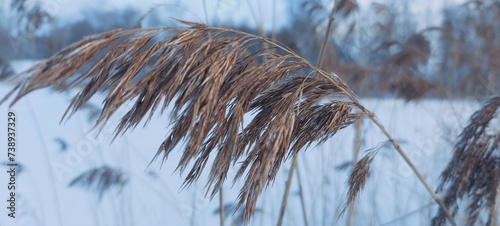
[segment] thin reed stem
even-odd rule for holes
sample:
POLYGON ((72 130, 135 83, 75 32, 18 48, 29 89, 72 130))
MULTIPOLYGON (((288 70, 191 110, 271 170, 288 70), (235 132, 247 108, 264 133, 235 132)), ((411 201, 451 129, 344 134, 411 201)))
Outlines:
POLYGON ((334 2, 334 7, 333 5, 332 10, 330 13, 327 28, 320 51, 318 55, 318 60, 316 63, 318 68, 321 68, 322 64, 322 60, 324 55, 324 52, 326 48, 326 46, 331 35, 331 33, 333 29, 334 16, 336 9, 336 2, 334 2))
POLYGON ((302 212, 303 216, 304 226, 308 226, 308 221, 304 196, 302 182, 299 169, 298 160, 296 159, 297 162, 296 163, 297 172, 296 174, 299 187, 299 194, 302 208, 302 212))
POLYGON ((219 195, 220 211, 220 225, 223 226, 224 226, 225 217, 225 213, 224 198, 224 190, 222 186, 221 187, 219 191, 219 195))
MULTIPOLYGON (((42 135, 44 134, 35 113, 36 112, 32 105, 30 101, 28 99, 27 104, 29 106, 30 112, 31 115, 34 120, 35 124, 35 127, 40 137, 40 141, 44 150, 43 153, 44 160, 49 163, 51 162, 49 153, 47 149, 47 145, 45 141, 45 137, 42 135)), ((48 175, 51 186, 53 193, 54 208, 56 211, 57 215, 56 219, 57 225, 61 225, 60 226, 64 225, 61 216, 62 212, 60 206, 60 201, 58 195, 58 190, 56 186, 55 185, 57 184, 52 173, 49 173, 48 175)), ((52 172, 49 164, 48 167, 48 172, 52 172)))
MULTIPOLYGON (((293 161, 289 174, 289 181, 287 181, 284 198, 283 199, 278 222, 278 225, 281 225, 282 220, 286 206, 288 196, 288 192, 290 189, 291 183, 289 183, 289 182, 293 176, 293 173, 295 169, 298 165, 297 164, 297 157, 295 154, 293 157, 293 161)), ((322 47, 321 47, 317 62, 317 67, 320 68, 324 53, 324 49, 326 48, 326 45, 331 33, 331 27, 333 23, 334 14, 335 10, 335 3, 334 6, 329 17, 329 21, 327 31, 323 40, 322 47)))
MULTIPOLYGON (((361 117, 360 119, 355 122, 355 137, 353 155, 352 165, 354 166, 357 163, 360 150, 361 146, 361 131, 363 120, 361 117)), ((347 224, 348 226, 353 225, 353 222, 355 214, 355 203, 352 203, 349 208, 349 213, 348 220, 347 224)))
POLYGON ((365 109, 365 111, 368 116, 377 126, 384 134, 388 139, 396 150, 410 167, 411 169, 416 175, 421 182, 425 187, 432 197, 440 206, 445 213, 447 218, 452 225, 456 226, 456 223, 453 218, 447 207, 434 191, 429 184, 423 175, 414 164, 411 160, 406 154, 401 147, 398 142, 393 139, 392 137, 384 127, 378 120, 374 114, 365 109))
POLYGON ((206 0, 201 1, 203 2, 204 13, 205 15, 206 24, 209 25, 208 13, 207 11, 206 0))
POLYGON ((291 185, 293 178, 294 171, 297 166, 297 160, 296 155, 294 155, 293 160, 292 167, 291 167, 289 172, 288 177, 286 184, 285 192, 283 196, 283 199, 282 204, 280 210, 279 217, 277 225, 280 226, 282 225, 283 221, 283 219, 287 203, 288 197, 290 191, 291 185))
POLYGON ((500 195, 497 195, 496 199, 496 203, 494 209, 494 213, 492 215, 491 225, 499 225, 500 221, 499 223, 498 215, 500 211, 500 195))
MULTIPOLYGON (((327 31, 323 40, 322 46, 319 53, 317 62, 316 63, 318 68, 321 68, 321 62, 323 58, 326 45, 331 33, 335 9, 335 2, 333 8, 332 6, 332 10, 330 14, 329 19, 327 31)), ((288 192, 290 189, 291 183, 289 183, 291 177, 293 177, 293 173, 296 167, 298 167, 297 161, 297 157, 295 154, 293 157, 293 161, 292 166, 289 173, 289 181, 287 181, 284 198, 283 199, 280 214, 278 222, 279 222, 278 225, 281 225, 282 220, 287 201, 288 196, 288 192), (281 213, 282 211, 283 213, 282 215, 281 213)), ((305 213, 305 209, 304 212, 304 217, 306 216, 305 213)), ((307 221, 306 219, 305 217, 305 221, 307 221)))
MULTIPOLYGON (((410 166, 411 170, 415 173, 418 178, 425 187, 435 201, 438 203, 445 213, 447 218, 453 226, 457 226, 453 218, 448 209, 442 201, 437 195, 431 187, 423 175, 413 163, 403 150, 397 141, 396 142, 384 127, 378 120, 375 115, 363 106, 357 99, 354 94, 348 91, 344 88, 339 86, 338 88, 343 91, 345 90, 346 94, 361 111, 370 118, 371 121, 377 125, 377 126, 391 143, 398 153, 402 156, 406 163, 410 166)), ((323 73, 318 73, 332 82, 336 82, 334 78, 328 75, 323 73)))

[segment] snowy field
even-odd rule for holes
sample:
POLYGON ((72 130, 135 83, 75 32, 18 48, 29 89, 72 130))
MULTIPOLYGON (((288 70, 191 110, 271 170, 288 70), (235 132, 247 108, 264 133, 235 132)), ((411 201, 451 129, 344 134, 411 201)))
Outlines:
MULTIPOLYGON (((17 162, 23 165, 17 177, 17 216, 15 221, 7 218, 5 210, 7 202, 2 201, 0 220, 2 226, 27 225, 48 226, 123 225, 219 225, 219 215, 215 212, 219 206, 218 195, 212 201, 205 194, 206 174, 194 186, 181 190, 183 176, 174 171, 180 156, 180 150, 176 150, 160 169, 160 160, 148 165, 167 134, 168 115, 156 115, 146 127, 138 127, 111 141, 114 129, 118 122, 117 118, 111 119, 101 133, 92 130, 95 110, 91 107, 77 113, 68 120, 59 122, 71 98, 77 91, 61 92, 46 89, 30 94, 11 108, 6 104, 0 105, 0 163, 5 167, 6 160, 7 114, 11 110, 17 114, 17 162), (72 180, 86 171, 104 165, 123 173, 124 182, 122 188, 112 187, 99 198, 99 194, 80 186, 69 186, 72 180)), ((469 117, 479 106, 477 102, 465 100, 424 100, 407 103, 398 99, 363 99, 364 106, 375 112, 385 127, 401 145, 429 181, 433 188, 437 188, 439 176, 449 159, 454 141, 469 117)), ((365 118, 362 127, 361 157, 364 151, 383 144, 377 155, 367 184, 355 207, 353 225, 428 225, 437 210, 437 206, 425 189, 394 149, 387 145, 382 133, 365 118)), ((352 161, 355 125, 341 131, 326 143, 310 149, 299 155, 299 168, 309 225, 346 225, 349 214, 337 219, 347 193, 346 181, 351 168, 340 169, 344 163, 352 161)), ((249 225, 276 225, 286 180, 291 161, 287 161, 283 165, 274 184, 263 192, 257 204, 258 211, 252 219, 249 225)), ((285 214, 284 225, 303 225, 303 220, 297 178, 294 177, 288 207, 285 214)), ((242 183, 238 181, 232 186, 231 174, 224 187, 224 204, 234 204, 242 183)), ((2 168, 0 175, 0 200, 7 200, 7 168, 2 168)), ((3 81, 0 85, 0 98, 4 96, 13 86, 3 81)), ((18 72, 30 65, 30 61, 13 63, 18 72)), ((227 217, 226 226, 237 221, 237 215, 227 217)), ((97 107, 101 102, 96 98, 90 101, 97 107)))

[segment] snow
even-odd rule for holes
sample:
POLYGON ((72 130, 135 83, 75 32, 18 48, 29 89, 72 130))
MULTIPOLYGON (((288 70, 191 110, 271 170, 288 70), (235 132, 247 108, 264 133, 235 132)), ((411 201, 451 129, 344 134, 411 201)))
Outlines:
MULTIPOLYGON (((62 93, 44 89, 29 95, 10 108, 6 104, 0 105, 0 147, 6 147, 7 112, 12 111, 16 113, 18 143, 16 160, 23 165, 23 172, 18 174, 17 217, 15 221, 6 217, 5 206, 0 217, 1 226, 26 225, 48 225, 52 226, 73 225, 219 225, 219 216, 213 212, 219 207, 218 196, 211 200, 205 196, 204 186, 207 180, 206 172, 195 185, 182 190, 182 176, 175 170, 181 151, 176 149, 160 170, 160 160, 147 167, 167 133, 167 116, 157 114, 145 128, 140 126, 110 142, 118 119, 113 117, 99 134, 92 130, 93 122, 88 119, 89 111, 85 110, 58 124, 75 90, 62 93), (130 180, 120 193, 117 189, 109 190, 99 202, 96 194, 79 187, 68 187, 71 180, 86 170, 107 165, 124 171, 130 180), (68 146, 64 151, 59 140, 65 141, 68 146)), ((472 113, 479 105, 475 101, 461 100, 425 100, 407 103, 397 99, 362 99, 365 106, 375 112, 381 122, 400 144, 428 180, 433 188, 437 187, 439 174, 448 161, 454 140, 472 113)), ((385 143, 386 139, 374 124, 365 119, 362 128, 362 150, 384 145, 378 152, 367 185, 358 200, 353 225, 427 225, 437 208, 431 197, 395 150, 385 143)), ((337 166, 351 160, 354 140, 354 125, 341 131, 326 143, 302 152, 299 156, 299 167, 309 225, 345 225, 348 213, 336 221, 347 194, 346 182, 349 170, 337 170, 337 166)), ((255 215, 249 225, 272 225, 276 224, 288 172, 291 162, 287 161, 283 165, 274 183, 262 193, 257 205, 262 210, 255 215)), ((302 225, 303 221, 296 177, 294 177, 288 206, 285 216, 284 225, 302 225)), ((231 184, 232 171, 224 187, 226 204, 235 203, 242 181, 231 184)), ((6 200, 8 178, 4 168, 0 174, 0 198, 6 200)), ((0 82, 0 98, 14 86, 0 82)), ((12 63, 18 72, 30 65, 30 61, 12 63)), ((6 162, 6 151, 0 154, 0 163, 6 162)), ((90 101, 99 106, 99 97, 90 101)), ((122 114, 130 106, 126 106, 117 113, 122 114)))

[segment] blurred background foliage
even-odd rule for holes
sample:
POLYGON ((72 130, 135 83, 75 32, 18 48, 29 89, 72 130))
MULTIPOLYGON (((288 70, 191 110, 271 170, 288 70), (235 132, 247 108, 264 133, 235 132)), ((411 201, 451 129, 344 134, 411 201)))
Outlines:
MULTIPOLYGON (((395 96, 410 100, 426 97, 435 98, 456 98, 469 97, 480 99, 499 93, 500 87, 500 0, 473 0, 458 4, 449 2, 440 12, 441 21, 437 25, 421 26, 423 15, 415 15, 411 13, 412 3, 406 0, 390 0, 370 3, 367 13, 360 13, 358 3, 354 0, 328 1, 310 0, 286 1, 289 15, 277 15, 289 17, 289 21, 287 25, 271 30, 264 30, 249 23, 240 25, 218 23, 210 25, 229 27, 275 39, 289 47, 311 61, 316 62, 332 8, 335 7, 332 35, 327 44, 321 68, 335 73, 342 77, 360 97, 380 97, 395 96)), ((117 28, 149 27, 171 25, 175 23, 171 18, 161 19, 178 8, 159 6, 146 14, 134 8, 127 8, 119 10, 109 10, 83 9, 84 19, 69 21, 57 21, 39 4, 29 3, 25 0, 13 0, 3 4, 0 25, 0 78, 13 74, 8 64, 15 59, 41 59, 49 57, 70 44, 90 35, 117 28)))

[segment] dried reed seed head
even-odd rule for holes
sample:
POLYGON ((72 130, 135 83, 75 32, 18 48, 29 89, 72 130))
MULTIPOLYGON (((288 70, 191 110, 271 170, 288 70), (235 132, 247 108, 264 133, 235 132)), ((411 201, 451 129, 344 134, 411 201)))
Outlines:
POLYGON ((379 145, 379 146, 367 151, 367 154, 360 160, 355 164, 352 172, 348 180, 348 184, 349 186, 348 191, 347 200, 342 209, 341 213, 339 215, 339 219, 343 215, 347 208, 353 204, 365 185, 367 180, 370 173, 370 167, 373 160, 378 151, 383 145, 379 145))
POLYGON ((30 92, 45 87, 83 88, 73 99, 64 116, 69 116, 86 105, 89 99, 99 91, 106 91, 102 110, 96 124, 103 126, 124 102, 133 101, 133 106, 122 118, 117 127, 116 136, 137 125, 143 120, 148 121, 157 109, 164 110, 172 103, 172 129, 161 145, 154 159, 161 158, 163 163, 175 146, 186 143, 177 169, 183 172, 190 162, 194 162, 185 179, 185 187, 197 180, 205 167, 211 154, 216 154, 208 179, 207 190, 213 197, 226 179, 229 168, 241 161, 235 180, 246 174, 245 183, 240 192, 238 207, 245 205, 244 219, 248 221, 255 208, 256 201, 262 191, 275 177, 282 162, 289 156, 317 142, 323 142, 338 131, 361 117, 361 113, 355 113, 353 109, 360 106, 351 90, 336 76, 320 70, 287 48, 264 38, 229 29, 208 27, 202 24, 181 21, 187 28, 170 27, 111 31, 85 39, 68 47, 50 59, 36 65, 24 74, 33 74, 16 86, 4 100, 15 94, 12 104, 30 92), (252 113, 256 116, 244 127, 244 116, 252 113))
MULTIPOLYGON (((349 206, 352 206, 359 194, 363 189, 366 183, 370 173, 370 168, 374 158, 377 154, 380 149, 390 144, 390 141, 386 141, 380 143, 376 146, 366 151, 366 155, 360 160, 355 164, 351 174, 348 180, 348 193, 346 202, 343 207, 338 217, 339 219, 343 215, 349 206)), ((344 162, 344 167, 348 168, 352 163, 346 164, 344 162)), ((342 170, 342 168, 339 169, 342 170)))
POLYGON ((126 174, 120 170, 112 168, 108 166, 104 166, 92 169, 91 169, 81 174, 70 182, 69 186, 78 186, 83 187, 98 193, 98 198, 102 200, 104 193, 114 187, 118 187, 119 191, 128 183, 128 178, 126 174))
MULTIPOLYGON (((495 213, 495 204, 500 184, 500 134, 497 127, 490 130, 489 126, 492 121, 497 120, 498 110, 500 107, 500 97, 492 97, 483 107, 472 115, 468 124, 459 136, 457 141, 452 159, 441 175, 441 183, 437 191, 444 191, 444 201, 447 207, 451 210, 454 216, 459 210, 459 200, 467 199, 469 203, 466 207, 466 214, 468 219, 467 224, 474 225, 478 220, 481 213, 485 213, 490 219, 495 213)), ((434 225, 444 225, 445 213, 441 209, 431 223, 434 225)))

